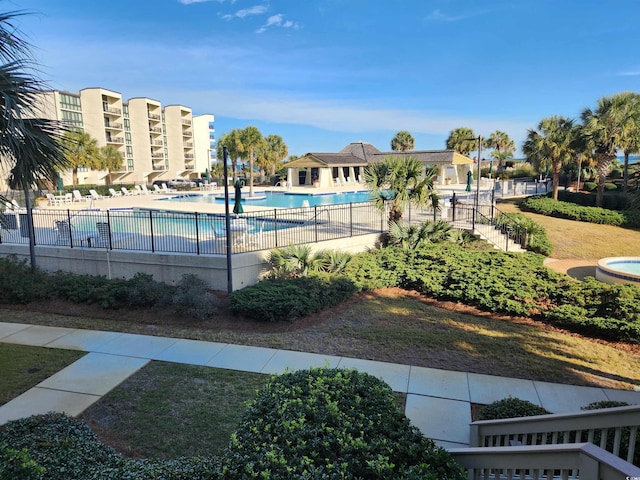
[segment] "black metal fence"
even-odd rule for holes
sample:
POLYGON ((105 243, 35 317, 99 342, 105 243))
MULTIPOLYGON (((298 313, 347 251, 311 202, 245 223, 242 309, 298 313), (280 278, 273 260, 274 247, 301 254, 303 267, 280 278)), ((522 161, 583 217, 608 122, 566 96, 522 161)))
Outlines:
MULTIPOLYGON (((82 210, 32 210, 33 230, 36 245, 57 246, 66 246, 70 248, 98 248, 114 250, 135 250, 151 252, 202 254, 226 254, 227 237, 231 236, 232 253, 238 253, 332 240, 387 231, 386 217, 369 202, 288 209, 277 209, 246 213, 231 216, 229 232, 226 227, 225 215, 196 212, 187 213, 140 209, 82 210)), ((4 212, 0 234, 0 244, 27 244, 29 236, 26 209, 15 209, 4 212)))

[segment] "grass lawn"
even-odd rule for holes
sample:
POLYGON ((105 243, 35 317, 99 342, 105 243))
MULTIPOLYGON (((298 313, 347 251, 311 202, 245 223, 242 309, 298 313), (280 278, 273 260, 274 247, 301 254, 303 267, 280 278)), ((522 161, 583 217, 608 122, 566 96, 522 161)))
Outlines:
POLYGON ((115 447, 125 455, 138 458, 172 459, 178 456, 209 456, 218 454, 227 446, 232 432, 238 427, 247 402, 254 398, 256 391, 268 382, 269 376, 265 375, 205 367, 161 362, 151 362, 85 411, 82 416, 103 440, 115 447))
POLYGON ((0 343, 0 368, 2 381, 0 383, 0 405, 4 404, 33 387, 50 376, 82 357, 85 353, 83 352, 0 343))

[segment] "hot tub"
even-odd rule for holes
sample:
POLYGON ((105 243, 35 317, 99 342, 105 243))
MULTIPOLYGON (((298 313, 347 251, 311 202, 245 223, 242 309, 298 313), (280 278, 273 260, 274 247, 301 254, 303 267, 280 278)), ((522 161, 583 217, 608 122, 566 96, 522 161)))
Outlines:
POLYGON ((631 283, 640 286, 640 257, 608 257, 599 260, 596 270, 596 279, 609 284, 618 283, 631 283))

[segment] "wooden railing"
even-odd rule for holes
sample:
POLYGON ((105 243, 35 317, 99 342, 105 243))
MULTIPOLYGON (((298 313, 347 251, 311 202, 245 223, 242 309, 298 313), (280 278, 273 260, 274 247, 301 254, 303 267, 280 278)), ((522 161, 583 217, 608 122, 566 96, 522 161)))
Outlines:
POLYGON ((450 450, 455 459, 469 470, 471 478, 508 479, 512 478, 611 479, 640 479, 640 451, 638 439, 638 430, 640 426, 640 405, 633 405, 569 413, 472 422, 470 430, 470 448, 450 450))
POLYGON ((468 478, 472 480, 488 479, 505 480, 517 479, 608 480, 635 480, 640 478, 640 469, 630 464, 610 453, 590 443, 507 447, 484 447, 453 449, 449 450, 455 461, 468 470, 468 478))

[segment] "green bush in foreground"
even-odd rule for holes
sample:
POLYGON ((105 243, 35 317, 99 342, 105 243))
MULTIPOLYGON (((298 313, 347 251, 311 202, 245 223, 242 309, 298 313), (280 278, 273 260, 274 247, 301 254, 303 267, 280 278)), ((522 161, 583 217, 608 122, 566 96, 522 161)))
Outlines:
POLYGON ((43 478, 44 468, 37 464, 29 455, 26 449, 17 450, 0 445, 0 480, 39 480, 43 478))
POLYGON ((258 320, 273 322, 284 320, 289 321, 306 316, 324 309, 338 304, 351 297, 357 291, 355 286, 348 278, 318 274, 312 276, 273 280, 264 280, 253 286, 234 291, 229 298, 229 309, 235 315, 240 315, 258 320))
POLYGON ((307 479, 436 479, 441 480, 466 478, 447 452, 421 435, 398 408, 391 389, 383 382, 370 375, 352 370, 322 368, 283 374, 260 391, 249 407, 244 420, 222 458, 222 476, 226 479, 267 478, 274 480, 307 479))
POLYGON ((503 213, 497 217, 496 222, 497 226, 504 225, 515 225, 526 230, 526 244, 524 248, 529 251, 543 255, 548 256, 552 253, 553 247, 547 236, 543 227, 528 217, 520 213, 503 213))

